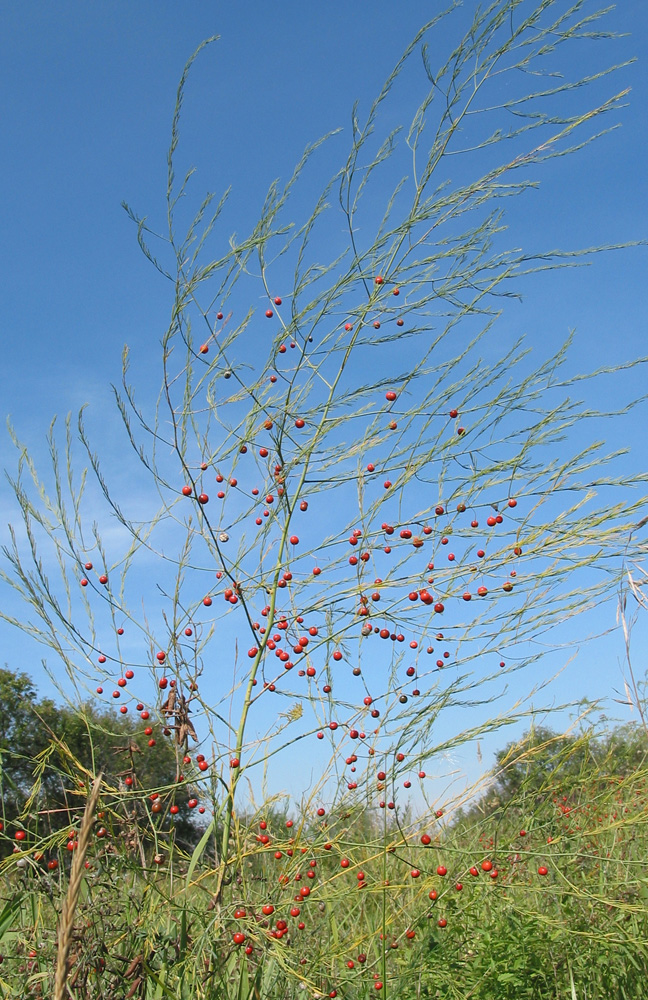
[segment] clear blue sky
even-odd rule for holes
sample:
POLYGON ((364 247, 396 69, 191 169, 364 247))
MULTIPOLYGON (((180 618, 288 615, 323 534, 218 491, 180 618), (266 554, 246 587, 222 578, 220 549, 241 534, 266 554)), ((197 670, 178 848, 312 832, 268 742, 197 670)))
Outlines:
MULTIPOLYGON (((270 181, 288 175, 306 144, 334 127, 348 128, 351 104, 357 99, 365 109, 417 28, 443 5, 427 2, 354 4, 337 0, 318 5, 286 0, 280 4, 196 2, 185 4, 149 0, 88 3, 59 1, 6 5, 3 12, 0 55, 3 100, 1 178, 4 205, 0 214, 2 285, 0 392, 2 407, 38 458, 44 456, 43 437, 53 414, 75 411, 87 401, 100 452, 103 415, 112 404, 108 383, 119 378, 122 345, 131 345, 136 371, 148 382, 148 358, 157 363, 159 336, 167 324, 170 300, 164 283, 140 254, 133 226, 119 204, 125 200, 154 223, 163 220, 167 145, 177 82, 187 57, 207 35, 221 35, 195 65, 187 91, 181 150, 182 163, 197 165, 196 190, 222 190, 230 184, 242 231, 257 214, 270 181)), ((610 29, 631 34, 610 46, 612 63, 636 56, 639 62, 621 71, 615 87, 630 86, 629 106, 617 116, 623 126, 582 153, 577 166, 548 169, 545 200, 518 201, 512 211, 512 243, 524 232, 533 234, 539 245, 570 248, 644 238, 647 200, 648 10, 643 0, 624 0, 607 21, 610 29)), ((646 255, 642 249, 609 256, 589 269, 540 280, 526 289, 524 327, 532 341, 561 340, 573 326, 579 331, 574 365, 584 367, 634 358, 646 348, 646 255)), ((1 625, 2 661, 27 671, 45 685, 36 650, 25 647, 16 633, 1 625)), ((620 682, 608 648, 581 693, 596 696, 620 682)), ((633 447, 637 468, 645 468, 647 452, 643 427, 629 420, 614 443, 633 447)), ((0 486, 0 539, 6 540, 6 522, 15 518, 9 489, 0 486)), ((0 432, 2 464, 12 469, 13 456, 6 433, 0 432)), ((639 382, 628 381, 629 392, 643 391, 639 382)))

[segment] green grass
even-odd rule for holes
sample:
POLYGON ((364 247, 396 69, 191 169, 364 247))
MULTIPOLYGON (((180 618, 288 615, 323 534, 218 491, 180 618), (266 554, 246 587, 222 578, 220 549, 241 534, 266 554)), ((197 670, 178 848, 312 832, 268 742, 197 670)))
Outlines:
MULTIPOLYGON (((113 800, 112 836, 94 839, 76 921, 68 985, 76 998, 190 997, 194 1000, 259 997, 274 1000, 335 995, 353 1000, 376 995, 403 998, 587 998, 591 1000, 640 996, 648 971, 648 881, 645 862, 648 846, 648 770, 640 757, 629 765, 621 752, 631 740, 627 730, 616 743, 551 737, 540 743, 531 740, 508 755, 510 772, 520 779, 512 797, 504 796, 505 779, 472 806, 404 823, 396 810, 355 806, 325 818, 295 816, 291 828, 276 810, 234 823, 228 874, 219 891, 211 841, 207 835, 191 857, 176 850, 155 865, 151 832, 143 823, 138 833, 147 850, 143 868, 113 800), (246 935, 242 945, 232 941, 236 932, 246 935), (299 902, 294 899, 303 887, 310 891, 299 902)), ((66 889, 69 857, 64 837, 58 870, 51 872, 28 851, 22 870, 11 855, 3 865, 0 923, 0 983, 3 997, 51 997, 56 952, 55 925, 66 889)))

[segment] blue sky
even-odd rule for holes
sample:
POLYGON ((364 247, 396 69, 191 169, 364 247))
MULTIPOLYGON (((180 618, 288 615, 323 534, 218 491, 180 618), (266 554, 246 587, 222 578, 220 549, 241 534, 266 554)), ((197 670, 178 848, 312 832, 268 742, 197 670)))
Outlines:
MULTIPOLYGON (((165 285, 139 252, 134 227, 120 206, 123 199, 154 224, 163 222, 167 148, 176 86, 186 58, 207 35, 221 36, 196 62, 187 88, 180 152, 180 163, 198 167, 194 183, 199 194, 233 185, 232 210, 226 221, 242 232, 255 220, 270 181, 289 174, 305 145, 333 128, 348 128, 351 104, 357 99, 365 109, 417 28, 442 5, 417 2, 315 5, 286 0, 280 4, 195 2, 190 4, 116 1, 95 4, 35 2, 5 7, 0 50, 3 101, 3 152, 0 160, 3 206, 0 221, 3 284, 1 394, 4 409, 38 461, 45 456, 44 435, 52 417, 89 403, 88 422, 118 476, 120 455, 105 427, 113 405, 108 383, 119 379, 123 343, 132 347, 134 378, 145 394, 157 386, 158 340, 167 323, 170 301, 165 285)), ((631 34, 610 44, 608 63, 639 57, 615 77, 614 88, 632 87, 627 107, 614 116, 622 126, 579 154, 573 165, 557 160, 543 173, 543 193, 515 201, 509 219, 513 244, 530 234, 537 246, 575 248, 644 238, 645 232, 648 75, 648 12, 640 0, 625 0, 608 19, 609 29, 631 34)), ((632 359, 645 351, 646 255, 642 249, 609 254, 586 269, 541 277, 524 285, 524 312, 504 316, 509 329, 521 323, 532 344, 555 348, 573 327, 578 330, 571 371, 632 359)), ((598 647, 580 694, 598 698, 619 683, 620 643, 598 647)), ((645 413, 615 425, 611 445, 632 447, 628 468, 646 469, 645 413)), ((0 625, 4 662, 28 670, 47 691, 36 648, 26 647, 15 631, 0 625)), ((14 514, 9 489, 0 486, 1 536, 14 514)), ((639 374, 619 384, 621 394, 639 394, 643 388, 639 374)), ((1 432, 3 464, 12 469, 13 457, 7 435, 1 432)), ((333 142, 328 161, 335 168, 343 147, 333 142)), ((451 36, 442 28, 438 40, 440 54, 451 36)), ((625 402, 612 396, 597 403, 606 407, 625 402)), ((573 677, 558 697, 575 690, 573 677)))

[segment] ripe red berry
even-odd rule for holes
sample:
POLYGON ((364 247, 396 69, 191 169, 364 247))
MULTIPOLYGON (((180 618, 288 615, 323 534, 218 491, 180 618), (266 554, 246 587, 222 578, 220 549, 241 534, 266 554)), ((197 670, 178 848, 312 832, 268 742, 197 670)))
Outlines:
POLYGON ((273 314, 273 310, 269 309, 267 310, 266 310, 265 314, 267 318, 272 318, 273 314))
POLYGON ((198 497, 198 502, 202 505, 204 505, 208 503, 209 499, 208 495, 205 493, 201 493, 198 497))
POLYGON ((181 491, 184 496, 190 496, 192 493, 192 487, 188 485, 186 485, 182 487, 182 491, 181 491))
POLYGON ((548 873, 548 868, 544 866, 540 866, 538 869, 538 875, 542 876, 546 876, 548 873))
POLYGON ((397 393, 394 391, 389 390, 385 395, 385 397, 388 401, 392 402, 396 400, 397 398, 397 393))

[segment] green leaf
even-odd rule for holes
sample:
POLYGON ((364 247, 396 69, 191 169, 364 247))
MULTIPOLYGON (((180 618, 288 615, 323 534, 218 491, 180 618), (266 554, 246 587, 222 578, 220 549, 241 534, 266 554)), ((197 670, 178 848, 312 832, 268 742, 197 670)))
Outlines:
POLYGON ((20 898, 15 898, 7 903, 0 914, 0 941, 9 928, 10 929, 14 922, 14 918, 21 909, 22 901, 20 898))
POLYGON ((249 1000, 250 992, 247 967, 247 962, 243 961, 241 965, 238 988, 238 1000, 249 1000))

